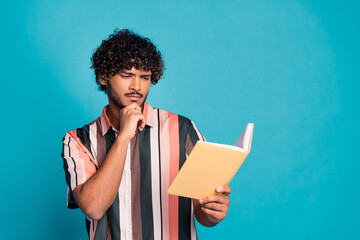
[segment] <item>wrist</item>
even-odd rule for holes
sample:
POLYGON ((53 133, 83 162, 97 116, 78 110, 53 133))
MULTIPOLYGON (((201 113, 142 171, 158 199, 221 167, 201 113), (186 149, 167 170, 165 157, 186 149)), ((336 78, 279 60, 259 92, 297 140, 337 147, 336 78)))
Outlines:
POLYGON ((127 136, 121 133, 120 133, 117 138, 116 141, 118 144, 122 144, 127 146, 131 140, 132 139, 127 136))

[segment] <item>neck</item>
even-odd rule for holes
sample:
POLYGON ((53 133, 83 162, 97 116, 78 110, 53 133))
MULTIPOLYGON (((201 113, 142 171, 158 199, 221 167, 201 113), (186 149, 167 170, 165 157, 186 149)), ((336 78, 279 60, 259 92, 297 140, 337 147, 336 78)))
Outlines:
POLYGON ((109 103, 109 106, 106 113, 111 125, 116 129, 119 130, 120 126, 120 112, 122 108, 119 109, 118 107, 113 105, 114 104, 109 103))

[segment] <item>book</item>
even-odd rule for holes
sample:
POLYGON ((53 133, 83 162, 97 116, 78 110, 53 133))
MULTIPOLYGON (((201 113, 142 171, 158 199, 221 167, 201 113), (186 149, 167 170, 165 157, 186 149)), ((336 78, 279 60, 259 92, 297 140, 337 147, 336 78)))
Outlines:
POLYGON ((219 194, 214 190, 220 186, 224 186, 228 185, 250 152, 254 125, 253 123, 248 123, 240 136, 234 146, 230 145, 207 142, 197 141, 193 149, 172 183, 168 189, 167 193, 180 196, 196 199, 200 199, 204 197, 219 194))

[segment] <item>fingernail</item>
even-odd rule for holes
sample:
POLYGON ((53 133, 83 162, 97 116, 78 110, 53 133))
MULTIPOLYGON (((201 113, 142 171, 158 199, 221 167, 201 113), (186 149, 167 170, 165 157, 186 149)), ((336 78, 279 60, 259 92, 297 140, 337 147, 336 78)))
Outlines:
POLYGON ((219 186, 217 189, 217 192, 221 192, 222 190, 221 186, 220 188, 219 186))
POLYGON ((204 200, 202 199, 199 200, 200 204, 203 204, 204 200))

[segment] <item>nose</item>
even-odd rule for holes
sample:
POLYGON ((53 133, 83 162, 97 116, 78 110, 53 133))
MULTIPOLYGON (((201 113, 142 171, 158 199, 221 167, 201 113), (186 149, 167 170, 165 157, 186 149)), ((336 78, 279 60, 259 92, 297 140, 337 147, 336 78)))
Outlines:
POLYGON ((130 89, 135 91, 139 91, 141 90, 140 87, 140 77, 138 76, 134 76, 131 82, 130 89))

